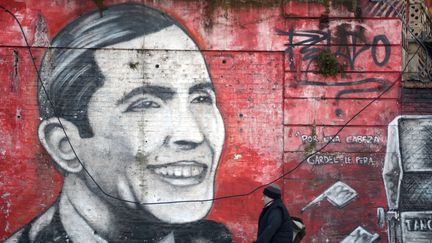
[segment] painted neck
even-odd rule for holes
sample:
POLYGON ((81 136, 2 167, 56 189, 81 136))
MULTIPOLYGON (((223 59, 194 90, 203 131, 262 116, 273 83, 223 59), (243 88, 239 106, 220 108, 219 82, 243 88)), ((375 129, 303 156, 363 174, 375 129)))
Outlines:
POLYGON ((75 242, 107 242, 101 238, 111 238, 115 233, 113 229, 114 220, 115 216, 106 201, 95 195, 88 187, 83 179, 74 174, 68 174, 65 178, 59 206, 60 208, 60 217, 66 231, 75 242))
POLYGON ((145 210, 140 207, 127 207, 126 203, 110 198, 100 192, 97 188, 91 189, 84 179, 74 174, 70 174, 65 177, 60 203, 60 217, 66 231, 74 242, 107 242, 103 239, 110 241, 122 241, 134 237, 138 239, 165 239, 172 231, 172 225, 162 222, 145 210))

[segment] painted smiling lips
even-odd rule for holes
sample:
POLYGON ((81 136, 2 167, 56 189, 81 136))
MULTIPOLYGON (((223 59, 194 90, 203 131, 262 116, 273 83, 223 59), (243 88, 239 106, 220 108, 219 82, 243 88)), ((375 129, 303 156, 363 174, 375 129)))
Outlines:
POLYGON ((148 167, 153 173, 157 175, 163 180, 171 184, 178 186, 186 186, 198 184, 202 182, 205 176, 207 169, 207 165, 194 161, 181 161, 177 162, 159 165, 149 165, 148 167))

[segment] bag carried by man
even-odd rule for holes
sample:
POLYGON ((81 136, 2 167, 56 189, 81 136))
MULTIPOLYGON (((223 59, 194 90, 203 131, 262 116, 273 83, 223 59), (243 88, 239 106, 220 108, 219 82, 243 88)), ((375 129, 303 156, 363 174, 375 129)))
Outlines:
POLYGON ((293 243, 299 243, 303 239, 306 234, 306 228, 301 218, 295 217, 291 217, 293 224, 293 243))

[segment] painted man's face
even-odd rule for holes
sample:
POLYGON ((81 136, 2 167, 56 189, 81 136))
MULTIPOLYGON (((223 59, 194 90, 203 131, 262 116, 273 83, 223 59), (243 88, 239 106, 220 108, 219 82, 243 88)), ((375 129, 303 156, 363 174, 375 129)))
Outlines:
MULTIPOLYGON (((212 199, 215 174, 224 141, 224 127, 221 115, 216 105, 216 99, 212 84, 202 55, 192 40, 177 27, 172 26, 156 33, 112 46, 112 50, 98 50, 95 54, 95 59, 105 78, 105 83, 91 98, 88 109, 89 121, 94 133, 94 137, 82 139, 78 155, 95 179, 106 192, 123 199, 144 203, 204 199, 212 199), (135 49, 146 49, 139 52, 135 49)), ((201 203, 184 203, 153 205, 126 204, 131 208, 144 209, 163 221, 173 223, 180 223, 194 221, 205 217, 212 206, 212 201, 201 203)))

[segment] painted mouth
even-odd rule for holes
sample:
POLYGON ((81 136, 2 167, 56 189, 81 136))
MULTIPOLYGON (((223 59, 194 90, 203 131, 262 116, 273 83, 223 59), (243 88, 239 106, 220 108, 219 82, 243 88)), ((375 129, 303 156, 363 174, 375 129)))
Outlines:
POLYGON ((185 186, 198 184, 202 182, 205 177, 207 170, 207 165, 200 163, 196 161, 180 161, 176 162, 159 165, 149 165, 146 167, 163 180, 171 184, 179 186, 185 186))

